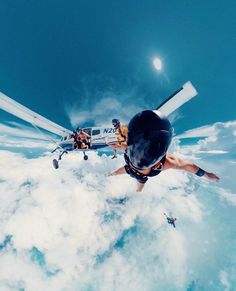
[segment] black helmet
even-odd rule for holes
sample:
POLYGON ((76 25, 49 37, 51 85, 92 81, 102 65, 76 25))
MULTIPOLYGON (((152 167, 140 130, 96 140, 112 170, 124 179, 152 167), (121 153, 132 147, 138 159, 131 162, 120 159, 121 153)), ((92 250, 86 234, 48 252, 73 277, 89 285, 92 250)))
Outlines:
POLYGON ((120 120, 118 119, 112 119, 112 123, 114 127, 118 127, 116 126, 120 125, 120 120))
POLYGON ((150 110, 145 110, 135 115, 130 121, 128 126, 127 141, 127 154, 130 161, 135 168, 140 169, 145 169, 149 168, 153 166, 164 157, 171 142, 172 134, 173 130, 169 121, 160 111, 156 113, 150 110))

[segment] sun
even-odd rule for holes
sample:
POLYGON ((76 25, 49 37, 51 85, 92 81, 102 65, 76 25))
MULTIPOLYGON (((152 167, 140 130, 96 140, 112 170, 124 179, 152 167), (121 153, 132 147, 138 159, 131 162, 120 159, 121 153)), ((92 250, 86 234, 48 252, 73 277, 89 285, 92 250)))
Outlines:
POLYGON ((162 63, 160 59, 159 58, 155 58, 153 61, 153 64, 156 70, 160 71, 162 68, 162 63))

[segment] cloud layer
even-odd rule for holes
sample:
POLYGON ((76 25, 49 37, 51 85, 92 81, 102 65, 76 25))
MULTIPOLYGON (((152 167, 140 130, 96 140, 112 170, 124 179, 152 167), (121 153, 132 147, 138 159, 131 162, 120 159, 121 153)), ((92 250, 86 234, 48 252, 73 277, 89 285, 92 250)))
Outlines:
MULTIPOLYGON (((236 286, 235 278, 236 268, 234 263, 236 258, 235 241, 235 195, 236 185, 231 181, 236 169, 236 164, 222 154, 221 159, 225 162, 219 163, 217 157, 213 158, 203 154, 180 148, 177 141, 172 147, 173 151, 186 158, 196 160, 204 168, 214 171, 222 177, 221 184, 213 184, 203 179, 178 171, 169 170, 154 178, 150 179, 143 193, 135 193, 135 182, 128 175, 107 178, 104 174, 115 169, 123 164, 122 155, 115 161, 104 155, 100 157, 95 153, 89 153, 89 160, 85 162, 79 154, 70 154, 63 159, 59 170, 55 171, 51 165, 51 157, 46 155, 33 159, 29 159, 22 155, 1 150, 0 169, 0 191, 1 195, 0 214, 0 290, 7 290, 187 290, 198 290, 202 288, 209 290, 232 290, 236 286), (165 222, 164 212, 171 213, 177 217, 177 228, 174 229, 165 222)), ((214 137, 219 149, 227 151, 232 150, 226 146, 234 140, 234 127, 223 124, 214 137)), ((198 145, 200 150, 210 151, 213 146, 212 140, 207 139, 198 145)))

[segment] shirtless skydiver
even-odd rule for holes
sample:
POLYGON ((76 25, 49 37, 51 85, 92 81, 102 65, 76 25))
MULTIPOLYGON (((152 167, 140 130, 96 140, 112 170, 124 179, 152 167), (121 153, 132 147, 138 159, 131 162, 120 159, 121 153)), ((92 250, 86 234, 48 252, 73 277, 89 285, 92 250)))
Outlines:
POLYGON ((169 120, 160 113, 159 115, 150 110, 146 110, 139 113, 132 118, 128 126, 127 143, 127 148, 124 156, 126 164, 122 167, 111 173, 107 176, 114 176, 122 174, 128 174, 137 180, 137 187, 136 191, 141 192, 149 177, 155 176, 161 173, 162 171, 170 169, 183 170, 195 174, 200 177, 204 176, 208 179, 214 181, 219 181, 219 177, 212 173, 205 171, 195 164, 177 157, 177 156, 167 152, 169 146, 172 138, 172 128, 169 120))
POLYGON ((91 136, 81 129, 79 128, 74 132, 72 137, 74 138, 74 147, 80 149, 88 149, 89 147, 89 141, 91 137, 91 136))

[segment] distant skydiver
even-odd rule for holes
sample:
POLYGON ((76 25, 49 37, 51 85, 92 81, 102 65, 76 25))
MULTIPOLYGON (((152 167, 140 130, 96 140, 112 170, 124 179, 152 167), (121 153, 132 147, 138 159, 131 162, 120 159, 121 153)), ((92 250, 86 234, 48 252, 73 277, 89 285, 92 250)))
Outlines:
POLYGON ((166 217, 168 224, 172 225, 174 228, 176 227, 175 222, 177 219, 178 218, 171 217, 166 215, 168 214, 164 213, 165 218, 166 217))
POLYGON ((125 165, 113 172, 108 174, 108 176, 114 176, 122 174, 128 174, 137 180, 137 187, 136 191, 139 192, 143 190, 144 186, 150 176, 151 177, 156 176, 165 170, 171 169, 182 170, 195 174, 200 177, 203 176, 213 181, 217 181, 220 179, 215 174, 207 172, 191 162, 184 160, 172 154, 167 152, 171 142, 173 130, 169 120, 160 112, 157 113, 150 110, 145 110, 135 115, 130 121, 128 126, 126 151, 124 152, 125 165))
POLYGON ((127 146, 127 125, 121 125, 119 119, 112 119, 112 123, 115 129, 115 133, 117 140, 117 142, 115 143, 111 143, 107 142, 108 145, 113 148, 114 153, 114 157, 113 155, 112 159, 117 158, 117 150, 120 149, 124 151, 126 150, 127 146))

